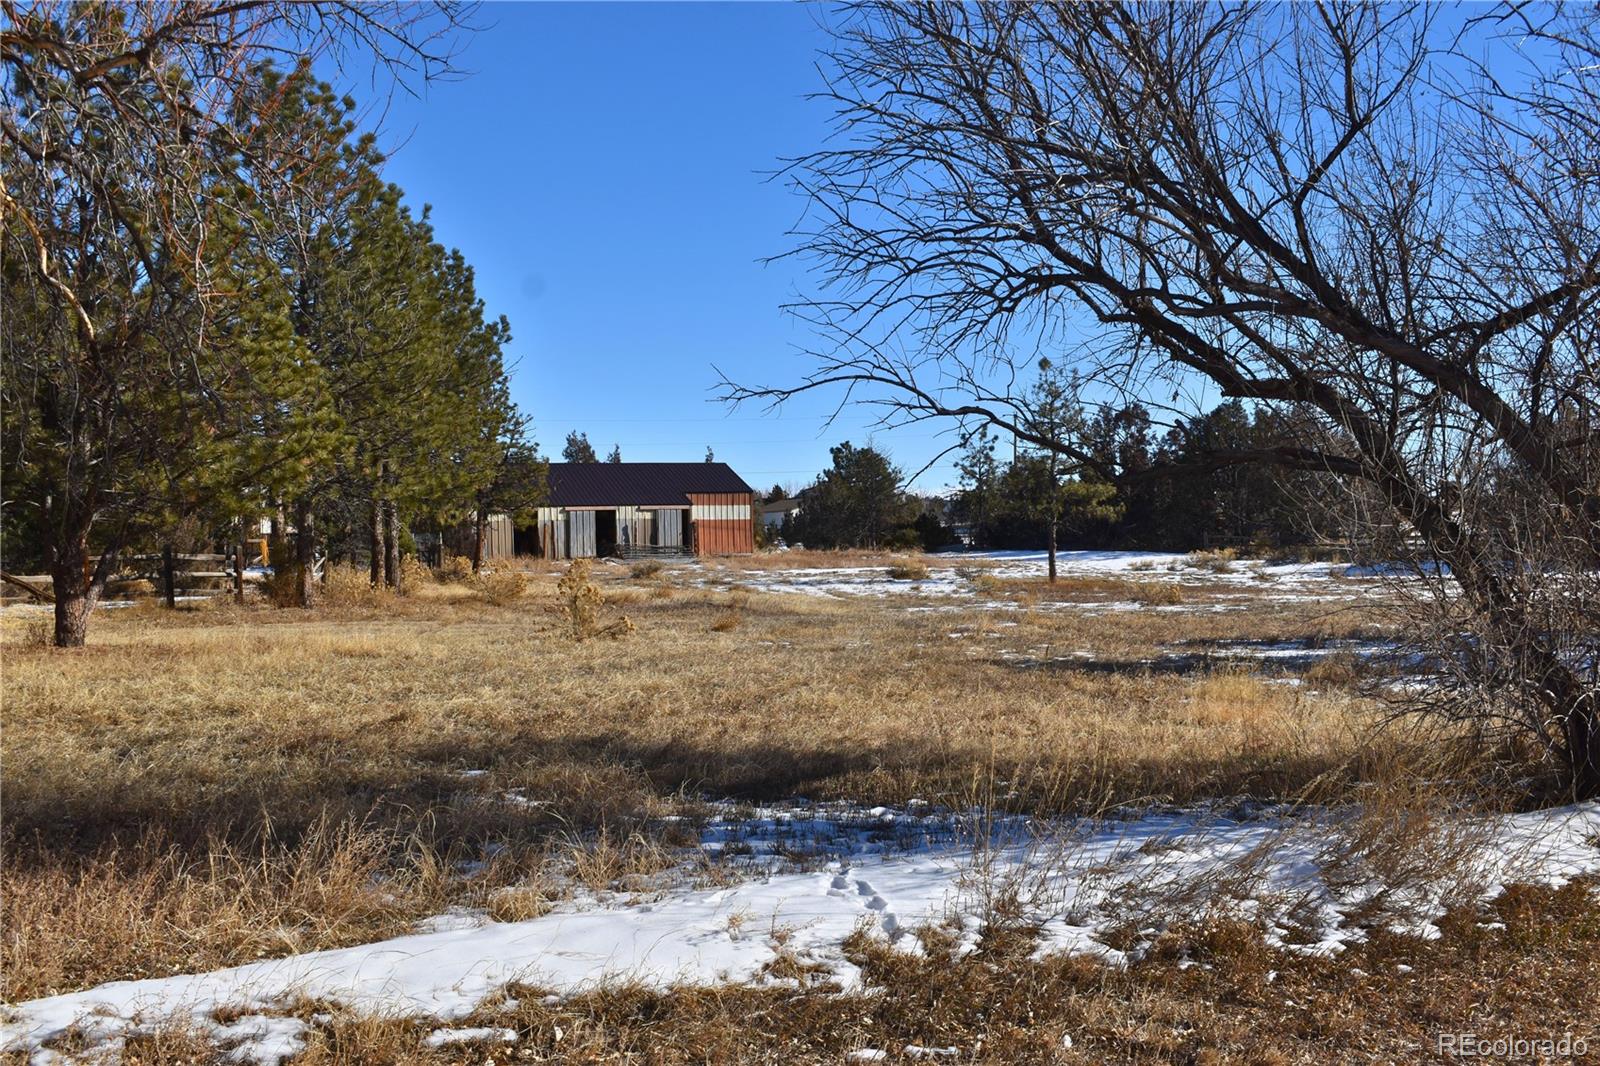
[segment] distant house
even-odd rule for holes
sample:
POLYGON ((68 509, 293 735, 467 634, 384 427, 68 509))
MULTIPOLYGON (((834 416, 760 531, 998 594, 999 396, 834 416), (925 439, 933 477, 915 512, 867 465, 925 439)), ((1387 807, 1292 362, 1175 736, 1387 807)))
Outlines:
POLYGON ((547 502, 539 509, 535 528, 518 532, 516 549, 554 560, 582 557, 685 553, 705 556, 754 552, 753 491, 726 463, 689 462, 685 463, 552 463, 549 467, 547 502), (529 534, 536 536, 536 546, 523 540, 529 534))
POLYGON ((775 532, 783 525, 784 521, 799 513, 802 502, 798 496, 770 501, 761 506, 761 518, 765 527, 775 532))

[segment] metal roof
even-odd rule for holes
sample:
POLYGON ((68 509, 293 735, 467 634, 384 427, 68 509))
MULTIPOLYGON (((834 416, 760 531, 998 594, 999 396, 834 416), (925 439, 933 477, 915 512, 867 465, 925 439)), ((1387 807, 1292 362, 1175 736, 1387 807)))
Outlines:
POLYGON ((648 463, 603 463, 549 463, 549 505, 557 507, 595 507, 687 504, 688 493, 750 493, 754 491, 724 462, 648 463))

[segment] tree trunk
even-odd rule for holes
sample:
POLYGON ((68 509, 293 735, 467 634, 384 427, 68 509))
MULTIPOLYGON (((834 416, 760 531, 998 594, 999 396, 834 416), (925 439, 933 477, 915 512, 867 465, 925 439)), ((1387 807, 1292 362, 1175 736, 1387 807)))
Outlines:
POLYGON ((487 527, 487 515, 484 509, 480 507, 475 511, 474 520, 474 538, 471 561, 471 569, 474 574, 479 573, 483 562, 486 547, 487 527))
POLYGON ((384 546, 384 583, 397 592, 401 592, 401 552, 399 535, 400 531, 397 510, 392 500, 385 500, 383 504, 384 546))
POLYGON ((371 502, 369 517, 369 572, 370 584, 376 589, 383 581, 384 559, 384 533, 382 505, 379 496, 375 495, 371 502))
POLYGON ((85 645, 88 619, 100 596, 115 560, 115 553, 108 549, 92 567, 88 549, 88 530, 86 526, 79 532, 66 534, 65 543, 57 543, 50 553, 52 583, 55 600, 54 623, 54 645, 63 648, 81 647, 85 645))
POLYGON ((55 598, 54 611, 54 645, 63 648, 81 647, 85 644, 88 616, 92 609, 91 586, 86 570, 86 551, 77 559, 73 559, 70 553, 62 553, 52 571, 52 580, 55 598))
POLYGON ((286 518, 282 504, 276 506, 271 520, 268 543, 268 560, 277 575, 277 568, 284 566, 287 562, 286 541, 286 518))
POLYGON ((167 543, 162 545, 162 577, 164 598, 166 607, 174 610, 176 605, 175 580, 175 565, 171 543, 167 543))
POLYGON ((295 537, 296 598, 297 606, 307 608, 312 606, 314 594, 314 552, 315 540, 314 519, 309 500, 303 497, 296 501, 295 537))
POLYGON ((1564 724, 1564 731, 1568 755, 1572 765, 1573 799, 1580 802, 1600 796, 1600 715, 1592 700, 1580 702, 1568 711, 1564 724))
POLYGON ((1048 583, 1053 584, 1057 582, 1057 526, 1053 521, 1048 528, 1048 583))
POLYGON ((244 583, 244 575, 248 553, 248 524, 242 517, 239 521, 239 533, 237 538, 234 580, 234 594, 236 603, 242 606, 245 602, 244 583))

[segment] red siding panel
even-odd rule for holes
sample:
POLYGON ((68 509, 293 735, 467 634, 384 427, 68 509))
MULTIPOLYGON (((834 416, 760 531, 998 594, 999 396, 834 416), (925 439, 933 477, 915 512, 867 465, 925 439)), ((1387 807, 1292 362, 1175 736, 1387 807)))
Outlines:
POLYGON ((701 516, 693 518, 696 554, 706 555, 746 554, 755 551, 753 524, 753 493, 690 493, 689 498, 694 511, 701 516))

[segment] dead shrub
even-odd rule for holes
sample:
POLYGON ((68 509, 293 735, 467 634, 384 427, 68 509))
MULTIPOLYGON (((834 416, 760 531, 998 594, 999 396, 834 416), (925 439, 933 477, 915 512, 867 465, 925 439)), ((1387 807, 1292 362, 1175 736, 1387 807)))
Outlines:
POLYGON ((471 579, 473 575, 472 567, 470 559, 464 556, 453 554, 445 554, 442 558, 440 565, 433 570, 433 577, 441 583, 463 583, 471 579))
POLYGON ((474 582, 477 593, 485 601, 496 606, 509 606, 519 601, 528 588, 528 579, 521 571, 512 569, 498 569, 491 571, 486 570, 479 573, 474 582))
POLYGON ((891 579, 918 581, 926 580, 930 575, 930 569, 924 564, 915 560, 897 563, 888 567, 888 574, 891 579))
POLYGON ((663 564, 657 559, 646 559, 634 563, 630 568, 630 577, 637 579, 645 579, 655 576, 663 570, 663 564))
POLYGON ((378 605, 390 598, 390 591, 383 586, 373 587, 369 572, 345 564, 330 567, 326 572, 320 591, 322 600, 326 605, 336 607, 369 607, 378 605))
POLYGON ((435 583, 433 571, 414 555, 402 556, 400 567, 401 584, 400 591, 401 595, 407 595, 421 587, 430 586, 435 583))
POLYGON ((635 626, 625 614, 610 623, 601 624, 600 611, 605 601, 605 594, 591 579, 591 562, 585 558, 574 559, 557 584, 558 603, 569 622, 574 640, 581 641, 597 636, 619 637, 633 631, 635 626))
POLYGON ((1175 582, 1161 582, 1157 583, 1139 582, 1130 597, 1136 602, 1146 606, 1169 606, 1181 604, 1186 600, 1182 586, 1175 582))
POLYGON ((1233 571, 1233 564, 1238 557, 1237 550, 1230 548, 1212 549, 1191 552, 1184 561, 1190 568, 1203 569, 1216 573, 1225 573, 1233 571))
POLYGON ((154 582, 144 578, 135 578, 131 579, 107 581, 107 593, 114 594, 117 598, 134 599, 140 599, 157 595, 157 588, 154 582))
POLYGON ((22 646, 41 648, 52 646, 54 642, 54 620, 51 614, 42 613, 31 617, 17 627, 18 641, 22 646))

